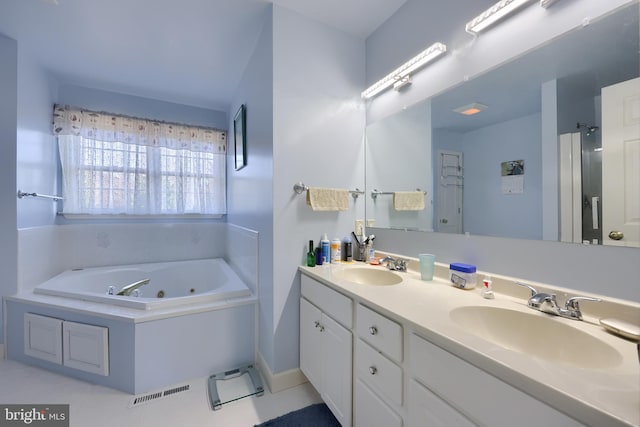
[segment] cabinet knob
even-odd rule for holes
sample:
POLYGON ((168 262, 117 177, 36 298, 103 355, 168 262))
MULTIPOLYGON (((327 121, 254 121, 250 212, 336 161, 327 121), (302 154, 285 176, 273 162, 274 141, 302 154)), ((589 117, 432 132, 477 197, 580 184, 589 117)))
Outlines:
POLYGON ((378 332, 378 330, 376 326, 371 326, 369 329, 370 334, 372 335, 376 335, 378 332))
POLYGON ((369 369, 369 371, 371 375, 375 375, 377 372, 377 368, 374 366, 370 366, 369 369))
POLYGON ((320 326, 320 322, 318 321, 316 321, 314 322, 315 328, 319 328, 320 326))

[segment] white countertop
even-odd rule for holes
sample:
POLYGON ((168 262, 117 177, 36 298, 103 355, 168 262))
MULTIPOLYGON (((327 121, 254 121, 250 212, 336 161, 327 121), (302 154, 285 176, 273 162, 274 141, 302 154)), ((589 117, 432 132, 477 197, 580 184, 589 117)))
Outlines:
MULTIPOLYGON (((336 272, 353 267, 386 268, 362 263, 334 264, 313 267, 300 267, 301 272, 356 300, 363 303, 404 324, 426 339, 496 377, 585 424, 597 426, 640 426, 640 362, 636 343, 608 333, 594 320, 585 316, 585 321, 571 320, 538 312, 528 307, 526 298, 518 298, 500 293, 491 301, 481 297, 479 286, 472 290, 461 290, 453 287, 445 279, 449 266, 436 265, 436 278, 430 282, 421 281, 419 273, 413 271, 397 273, 404 278, 401 284, 386 286, 376 286, 343 281, 336 272), (507 349, 472 334, 473 325, 461 326, 450 319, 450 311, 461 306, 482 306, 501 307, 547 317, 551 320, 567 324, 591 335, 615 348, 622 356, 621 362, 613 367, 601 368, 582 368, 536 358, 526 354, 507 349)), ((637 303, 631 303, 623 309, 637 319, 637 303)))

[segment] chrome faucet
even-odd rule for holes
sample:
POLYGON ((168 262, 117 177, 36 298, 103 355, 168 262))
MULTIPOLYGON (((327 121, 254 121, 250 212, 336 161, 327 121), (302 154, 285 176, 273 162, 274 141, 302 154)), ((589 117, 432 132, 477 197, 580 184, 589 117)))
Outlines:
POLYGON ((527 284, 515 282, 516 285, 528 288, 531 292, 531 296, 528 301, 528 306, 536 310, 550 314, 577 320, 582 320, 583 318, 579 305, 579 300, 594 301, 598 302, 602 299, 578 296, 570 298, 565 302, 565 307, 563 308, 558 305, 555 293, 551 294, 539 292, 533 287, 527 284))
POLYGON ((390 256, 386 256, 380 260, 380 264, 386 262, 387 268, 390 270, 405 272, 407 271, 407 261, 403 259, 394 259, 394 258, 390 256))
POLYGON ((133 291, 141 287, 142 286, 147 285, 150 281, 150 279, 143 279, 124 286, 118 291, 116 295, 123 296, 130 296, 133 291))

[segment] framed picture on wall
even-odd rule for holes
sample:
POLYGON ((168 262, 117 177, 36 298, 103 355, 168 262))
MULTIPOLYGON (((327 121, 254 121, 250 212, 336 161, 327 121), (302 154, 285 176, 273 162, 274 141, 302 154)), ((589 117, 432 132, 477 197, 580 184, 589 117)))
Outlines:
POLYGON ((246 108, 245 104, 242 104, 239 109, 234 118, 234 136, 235 158, 235 169, 236 171, 241 169, 247 165, 246 150, 246 108))

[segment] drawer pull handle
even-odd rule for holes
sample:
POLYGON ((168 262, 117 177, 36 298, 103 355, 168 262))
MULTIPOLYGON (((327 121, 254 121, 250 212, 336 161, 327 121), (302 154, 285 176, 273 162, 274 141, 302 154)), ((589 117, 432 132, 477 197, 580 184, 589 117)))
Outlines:
POLYGON ((377 327, 375 326, 371 326, 369 329, 370 334, 373 335, 377 335, 378 331, 377 327))
POLYGON ((377 368, 374 366, 370 366, 369 369, 369 371, 371 375, 375 375, 377 372, 377 368))
POLYGON ((315 321, 314 324, 315 324, 315 328, 320 330, 320 332, 323 332, 324 330, 324 326, 320 324, 320 322, 319 321, 315 321))

